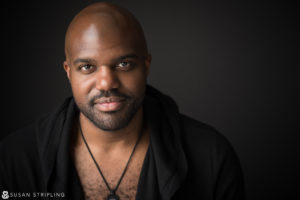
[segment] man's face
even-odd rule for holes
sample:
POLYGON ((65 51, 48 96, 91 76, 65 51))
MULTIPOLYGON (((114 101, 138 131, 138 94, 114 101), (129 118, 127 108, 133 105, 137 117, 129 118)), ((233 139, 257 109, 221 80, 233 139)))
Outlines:
POLYGON ((151 58, 138 48, 131 37, 127 37, 119 34, 111 34, 105 37, 101 37, 101 33, 98 31, 96 26, 90 25, 89 28, 78 36, 75 36, 68 48, 67 60, 63 63, 71 84, 73 95, 76 103, 81 112, 97 127, 103 130, 110 131, 118 130, 127 126, 130 121, 141 106, 144 96, 148 71, 150 64, 151 58))

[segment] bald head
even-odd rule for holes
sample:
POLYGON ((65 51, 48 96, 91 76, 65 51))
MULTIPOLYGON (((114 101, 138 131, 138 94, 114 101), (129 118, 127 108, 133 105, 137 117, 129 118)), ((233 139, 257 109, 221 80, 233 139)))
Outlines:
POLYGON ((109 48, 118 45, 122 44, 136 48, 145 55, 148 53, 145 39, 143 31, 139 23, 135 17, 128 11, 123 8, 117 6, 109 3, 103 2, 92 4, 85 8, 80 12, 76 15, 68 27, 65 39, 65 48, 66 60, 72 55, 73 51, 75 51, 83 46, 88 48, 90 44, 98 43, 100 48, 109 48))

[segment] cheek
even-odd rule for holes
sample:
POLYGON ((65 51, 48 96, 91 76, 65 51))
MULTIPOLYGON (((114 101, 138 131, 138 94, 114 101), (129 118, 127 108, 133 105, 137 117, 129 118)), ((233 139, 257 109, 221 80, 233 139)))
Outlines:
POLYGON ((139 96, 143 94, 145 89, 146 83, 146 74, 144 70, 136 70, 130 74, 122 76, 119 77, 119 79, 123 88, 129 91, 136 96, 139 96))
POLYGON ((80 101, 84 101, 88 98, 87 97, 93 86, 93 82, 92 79, 88 79, 87 77, 82 77, 76 76, 73 74, 70 78, 70 82, 72 90, 73 95, 76 100, 82 102, 80 101))

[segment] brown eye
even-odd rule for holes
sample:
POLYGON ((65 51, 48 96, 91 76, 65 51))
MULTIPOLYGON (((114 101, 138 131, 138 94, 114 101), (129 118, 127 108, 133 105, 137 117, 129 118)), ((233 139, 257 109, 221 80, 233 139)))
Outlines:
POLYGON ((124 62, 120 62, 117 66, 117 69, 126 71, 127 69, 128 71, 131 66, 131 63, 127 61, 122 61, 124 62))
POLYGON ((96 68, 92 65, 87 64, 85 65, 80 66, 80 70, 84 73, 90 73, 94 71, 95 69, 96 68))

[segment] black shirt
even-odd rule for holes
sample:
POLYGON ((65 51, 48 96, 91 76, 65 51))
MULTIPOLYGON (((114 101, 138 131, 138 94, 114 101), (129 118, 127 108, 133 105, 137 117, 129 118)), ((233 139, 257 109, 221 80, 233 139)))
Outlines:
MULTIPOLYGON (((150 143, 141 172, 136 199, 141 200, 174 200, 191 198, 205 200, 244 200, 244 189, 242 173, 238 159, 230 143, 212 127, 180 114, 174 101, 148 85, 143 106, 146 120, 150 129, 150 143)), ((72 97, 66 100, 62 106, 54 112, 42 118, 35 123, 10 135, 0 143, 0 191, 8 191, 10 195, 29 193, 32 197, 38 193, 49 193, 48 199, 70 199, 75 200, 84 198, 81 184, 73 162, 70 155, 70 147, 71 129, 74 117, 79 113, 72 97)))

